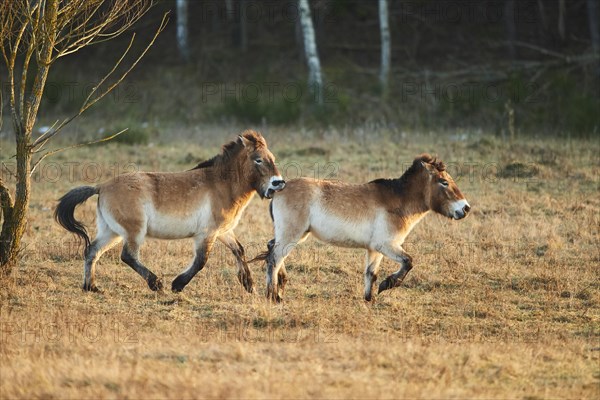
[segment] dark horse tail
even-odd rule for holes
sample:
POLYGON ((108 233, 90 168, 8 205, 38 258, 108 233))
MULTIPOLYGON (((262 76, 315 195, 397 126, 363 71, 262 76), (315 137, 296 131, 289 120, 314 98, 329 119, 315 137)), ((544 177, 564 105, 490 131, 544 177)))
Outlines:
POLYGON ((74 218, 74 211, 76 207, 84 202, 93 195, 98 194, 98 190, 96 187, 86 186, 82 186, 73 189, 59 199, 59 203, 55 210, 54 217, 57 222, 64 228, 69 231, 74 233, 85 241, 86 249, 90 244, 90 240, 85 226, 74 218))
POLYGON ((255 262, 268 260, 272 255, 273 250, 275 242, 275 239, 271 239, 267 244, 267 251, 260 253, 255 257, 252 259, 247 262, 249 263, 253 263, 255 262))

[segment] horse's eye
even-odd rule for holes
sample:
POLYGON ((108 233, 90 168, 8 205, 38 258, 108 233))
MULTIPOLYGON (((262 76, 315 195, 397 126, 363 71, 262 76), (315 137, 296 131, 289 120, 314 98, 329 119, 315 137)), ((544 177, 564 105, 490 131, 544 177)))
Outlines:
POLYGON ((448 187, 449 184, 447 180, 441 179, 439 182, 442 186, 447 187, 448 187))
POLYGON ((259 158, 255 159, 254 162, 258 165, 262 164, 263 160, 259 158))

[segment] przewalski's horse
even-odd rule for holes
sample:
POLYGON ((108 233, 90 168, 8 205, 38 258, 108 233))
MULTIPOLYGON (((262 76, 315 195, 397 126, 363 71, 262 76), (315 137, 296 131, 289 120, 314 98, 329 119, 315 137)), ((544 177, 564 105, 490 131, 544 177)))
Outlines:
POLYGON ((378 179, 365 184, 353 185, 335 182, 302 178, 288 181, 285 191, 276 194, 271 203, 271 214, 274 221, 275 238, 268 243, 268 251, 252 260, 267 260, 267 297, 275 301, 281 301, 285 284, 287 280, 284 260, 296 245, 304 241, 311 234, 323 241, 337 246, 366 249, 366 265, 364 275, 364 299, 370 301, 372 297, 372 287, 377 278, 378 269, 383 255, 401 264, 400 269, 386 278, 379 286, 379 292, 399 286, 412 267, 412 258, 402 248, 404 240, 417 223, 430 211, 458 220, 464 218, 470 210, 470 206, 445 168, 443 162, 424 154, 415 159, 410 168, 398 179, 378 179))
POLYGON ((188 171, 175 173, 141 172, 121 175, 95 187, 84 186, 73 189, 61 198, 55 212, 55 218, 61 226, 86 240, 83 290, 88 291, 98 291, 95 282, 95 265, 101 254, 123 238, 125 242, 121 255, 122 260, 144 278, 150 288, 156 291, 162 288, 162 282, 138 260, 140 247, 146 237, 165 239, 193 238, 195 256, 190 266, 172 282, 172 291, 180 292, 204 266, 215 241, 219 240, 234 253, 238 270, 238 278, 248 292, 252 292, 253 284, 243 248, 233 232, 255 191, 263 198, 271 198, 274 193, 286 186, 274 163, 274 157, 267 147, 266 140, 257 132, 248 129, 234 141, 224 145, 220 154, 188 171), (97 234, 91 244, 85 226, 74 218, 74 208, 95 194, 98 194, 97 219, 97 234))

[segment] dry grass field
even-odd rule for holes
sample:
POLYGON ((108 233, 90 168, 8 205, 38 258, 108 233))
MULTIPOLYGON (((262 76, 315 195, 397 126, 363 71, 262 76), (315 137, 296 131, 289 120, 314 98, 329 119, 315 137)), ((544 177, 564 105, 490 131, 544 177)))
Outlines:
MULTIPOLYGON (((70 188, 99 181, 132 169, 174 171, 191 168, 196 161, 215 155, 221 143, 234 137, 185 140, 134 147, 116 144, 77 149, 48 160, 35 177, 28 230, 20 264, 0 286, 0 398, 408 398, 598 398, 600 394, 600 195, 600 148, 597 140, 519 140, 517 144, 504 143, 491 137, 414 134, 403 137, 384 132, 270 132, 264 132, 286 178, 302 175, 361 182, 379 177, 398 177, 417 154, 425 151, 440 155, 473 208, 469 218, 452 222, 434 214, 427 216, 408 238, 405 248, 413 257, 415 266, 401 287, 377 295, 371 305, 362 301, 364 251, 331 247, 311 239, 293 252, 287 262, 290 278, 284 303, 276 306, 265 301, 264 265, 251 265, 257 292, 248 295, 237 281, 233 255, 218 245, 206 265, 181 294, 151 292, 137 274, 119 260, 120 245, 105 255, 99 263, 97 283, 104 293, 82 293, 82 258, 76 240, 53 221, 52 214, 57 199, 70 188)), ((142 249, 142 259, 169 287, 172 280, 192 258, 191 241, 148 241, 142 249)), ((267 202, 254 198, 236 231, 250 258, 263 250, 272 233, 267 202)), ((95 200, 90 200, 75 214, 94 230, 95 200)), ((380 278, 398 268, 389 260, 383 260, 380 278)), ((2 150, 1 159, 11 167, 8 151, 2 150)))

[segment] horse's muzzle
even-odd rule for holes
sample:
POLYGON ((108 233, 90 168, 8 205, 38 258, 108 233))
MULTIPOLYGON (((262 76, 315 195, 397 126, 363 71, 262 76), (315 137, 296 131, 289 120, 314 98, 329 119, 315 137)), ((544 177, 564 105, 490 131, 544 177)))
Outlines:
POLYGON ((281 177, 273 177, 267 189, 264 194, 264 197, 270 199, 273 197, 274 193, 283 190, 285 186, 285 180, 281 179, 281 177))
POLYGON ((459 220, 465 218, 468 214, 470 212, 471 208, 467 201, 463 199, 456 202, 451 213, 451 218, 455 220, 459 220))

